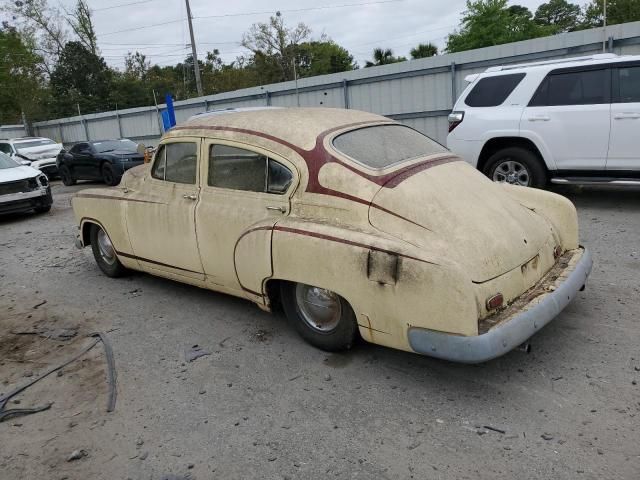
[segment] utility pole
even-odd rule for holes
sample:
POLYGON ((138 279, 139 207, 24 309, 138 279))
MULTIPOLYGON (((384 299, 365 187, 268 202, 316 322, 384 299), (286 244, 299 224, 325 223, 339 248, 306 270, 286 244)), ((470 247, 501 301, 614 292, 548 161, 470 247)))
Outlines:
POLYGON ((194 63, 194 69, 198 96, 203 96, 203 91, 202 86, 199 66, 196 47, 192 23, 192 16, 190 8, 189 0, 185 0, 187 13, 191 44, 193 61, 194 63))
POLYGON ((606 52, 607 34, 606 32, 607 28, 607 0, 604 0, 603 3, 603 53, 606 52))

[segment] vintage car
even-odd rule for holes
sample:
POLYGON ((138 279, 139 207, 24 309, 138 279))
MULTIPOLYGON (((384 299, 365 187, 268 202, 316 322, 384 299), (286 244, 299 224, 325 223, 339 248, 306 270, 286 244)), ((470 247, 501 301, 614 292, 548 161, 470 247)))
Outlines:
POLYGON ((296 107, 198 115, 165 133, 151 163, 128 170, 117 188, 81 190, 72 200, 79 228, 77 247, 91 245, 97 264, 105 274, 115 277, 133 269, 249 299, 267 310, 280 303, 291 323, 304 339, 323 350, 349 349, 358 335, 372 343, 460 362, 477 363, 497 357, 522 344, 558 314, 584 286, 592 265, 590 253, 579 245, 576 208, 564 197, 535 189, 495 183, 431 139, 413 129, 385 117, 353 110, 296 107))

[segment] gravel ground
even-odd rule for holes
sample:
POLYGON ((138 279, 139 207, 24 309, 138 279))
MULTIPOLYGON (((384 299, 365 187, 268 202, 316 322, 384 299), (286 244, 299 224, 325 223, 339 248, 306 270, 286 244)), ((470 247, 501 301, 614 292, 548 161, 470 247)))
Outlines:
POLYGON ((64 187, 54 181, 54 206, 50 214, 1 217, 0 225, 0 391, 6 392, 72 355, 90 341, 83 335, 94 330, 107 331, 114 349, 118 376, 118 403, 114 413, 106 413, 107 392, 104 356, 99 345, 77 362, 33 386, 8 408, 54 403, 48 411, 0 422, 0 479, 28 479, 299 478, 480 479, 511 478, 544 479, 639 479, 640 471, 640 363, 638 315, 640 305, 640 191, 563 190, 578 206, 583 242, 591 248, 596 263, 587 289, 554 321, 532 339, 532 353, 516 351, 484 365, 458 365, 363 343, 347 354, 328 354, 303 343, 287 325, 282 314, 266 314, 249 302, 142 274, 116 280, 101 275, 88 250, 74 249, 75 224, 69 202, 71 194, 87 186, 64 187), (186 362, 185 351, 196 344, 212 354, 186 362), (61 330, 78 333, 67 340, 49 334, 61 330), (67 461, 74 450, 85 450, 76 461, 67 461))

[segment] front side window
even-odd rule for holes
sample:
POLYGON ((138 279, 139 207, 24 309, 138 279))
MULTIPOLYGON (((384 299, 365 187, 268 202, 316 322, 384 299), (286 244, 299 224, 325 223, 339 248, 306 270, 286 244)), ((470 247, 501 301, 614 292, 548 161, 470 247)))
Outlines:
POLYGON ((404 161, 436 154, 447 153, 446 148, 426 136, 411 128, 400 124, 392 124, 388 125, 377 125, 355 129, 338 135, 332 142, 335 149, 367 167, 374 169, 382 169, 404 161))
POLYGON ((595 70, 556 73, 552 72, 545 78, 532 98, 529 106, 550 106, 573 105, 584 105, 608 103, 607 94, 607 69, 595 70))
POLYGON ((151 174, 153 178, 164 180, 170 182, 186 184, 195 184, 197 173, 197 144, 192 142, 176 142, 162 145, 158 151, 155 158, 151 174))
POLYGON ((525 77, 525 73, 518 73, 514 74, 510 74, 487 77, 480 79, 475 85, 464 100, 465 104, 471 107, 492 107, 501 105, 507 98, 521 81, 525 77))
POLYGON ((211 145, 210 150, 209 161, 208 186, 236 190, 278 194, 282 194, 287 191, 293 180, 293 174, 286 166, 260 153, 240 148, 223 145, 211 145))
POLYGON ((6 153, 7 154, 11 154, 12 152, 11 146, 7 143, 0 143, 0 152, 6 153))
POLYGON ((640 102, 640 65, 637 66, 618 68, 614 75, 617 75, 617 94, 615 100, 616 103, 636 103, 640 102))

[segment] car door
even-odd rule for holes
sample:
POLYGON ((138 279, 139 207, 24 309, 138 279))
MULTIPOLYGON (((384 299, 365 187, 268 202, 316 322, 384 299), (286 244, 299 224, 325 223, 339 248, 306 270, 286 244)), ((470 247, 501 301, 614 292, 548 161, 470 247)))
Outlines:
POLYGON ((127 206, 126 210, 127 226, 134 256, 140 262, 141 267, 153 273, 159 272, 168 273, 174 276, 203 280, 204 276, 196 237, 195 210, 199 197, 198 169, 201 138, 185 137, 164 142, 159 146, 150 170, 145 176, 136 191, 126 190, 127 206))
POLYGON ((550 72, 541 83, 522 115, 520 125, 521 135, 536 140, 544 146, 558 170, 605 170, 609 142, 610 120, 610 71, 607 66, 591 66, 587 67, 558 69, 550 72))
POLYGON ((70 153, 73 157, 72 169, 75 179, 96 179, 92 164, 92 155, 90 143, 79 143, 70 149, 70 153))
POLYGON ((606 166, 607 170, 631 170, 636 171, 640 170, 640 62, 633 62, 617 66, 613 70, 612 80, 613 90, 611 112, 611 130, 608 157, 606 166))
POLYGON ((201 173, 201 198, 196 209, 196 222, 199 246, 203 267, 209 283, 253 295, 261 295, 263 279, 271 276, 271 241, 272 229, 277 221, 289 214, 290 196, 295 189, 298 176, 293 164, 269 151, 241 143, 210 140, 206 140, 203 145, 203 158, 207 158, 207 166, 201 173))

